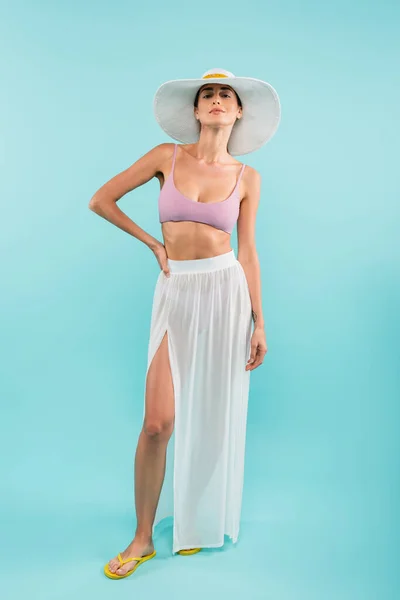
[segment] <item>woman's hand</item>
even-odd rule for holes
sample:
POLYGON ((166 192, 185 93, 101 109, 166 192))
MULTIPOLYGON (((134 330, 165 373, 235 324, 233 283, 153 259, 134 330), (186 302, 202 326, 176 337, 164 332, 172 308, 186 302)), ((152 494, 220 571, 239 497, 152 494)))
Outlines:
POLYGON ((266 341, 265 332, 263 328, 256 328, 253 332, 251 339, 251 352, 250 357, 247 362, 245 369, 246 371, 255 369, 261 364, 262 364, 266 353, 268 349, 266 341))
POLYGON ((161 243, 156 245, 156 247, 152 249, 154 254, 155 254, 156 258, 161 269, 168 278, 170 274, 167 258, 167 254, 165 246, 161 243))

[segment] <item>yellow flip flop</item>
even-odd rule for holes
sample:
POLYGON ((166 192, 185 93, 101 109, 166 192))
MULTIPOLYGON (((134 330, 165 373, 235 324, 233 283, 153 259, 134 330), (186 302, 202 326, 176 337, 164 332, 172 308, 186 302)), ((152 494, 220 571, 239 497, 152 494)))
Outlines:
POLYGON ((202 548, 192 548, 194 549, 182 550, 178 551, 178 554, 185 556, 192 555, 202 550, 200 549, 202 548))
POLYGON ((134 567, 126 573, 122 575, 117 574, 110 571, 109 569, 108 562, 104 567, 104 572, 106 576, 112 579, 120 579, 125 578, 132 574, 140 565, 146 561, 152 559, 156 554, 155 550, 150 554, 146 555, 142 557, 131 557, 127 559, 123 560, 120 552, 117 556, 121 566, 131 561, 136 560, 134 567))

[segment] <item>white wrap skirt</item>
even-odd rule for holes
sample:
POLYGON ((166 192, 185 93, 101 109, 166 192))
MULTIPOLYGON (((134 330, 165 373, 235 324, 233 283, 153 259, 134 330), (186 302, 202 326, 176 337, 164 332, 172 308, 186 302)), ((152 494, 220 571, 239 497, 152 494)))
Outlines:
POLYGON ((161 271, 156 282, 153 301, 146 377, 153 358, 166 332, 175 401, 175 419, 174 430, 167 447, 166 471, 153 528, 164 518, 173 516, 173 542, 172 553, 195 547, 218 547, 223 545, 225 534, 236 544, 239 532, 244 471, 245 444, 250 372, 244 369, 249 358, 252 323, 250 294, 244 270, 232 251, 205 259, 169 260, 170 278, 161 271))

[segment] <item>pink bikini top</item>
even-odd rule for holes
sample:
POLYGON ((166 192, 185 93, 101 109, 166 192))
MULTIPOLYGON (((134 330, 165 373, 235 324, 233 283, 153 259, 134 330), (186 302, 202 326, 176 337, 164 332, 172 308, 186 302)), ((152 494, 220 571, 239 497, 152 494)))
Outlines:
POLYGON ((160 224, 167 221, 192 221, 204 223, 226 232, 231 233, 238 218, 240 201, 239 192, 239 185, 245 166, 243 165, 233 192, 226 200, 210 203, 194 201, 183 195, 175 186, 173 177, 177 147, 175 143, 171 172, 166 179, 160 193, 158 201, 159 215, 160 224))

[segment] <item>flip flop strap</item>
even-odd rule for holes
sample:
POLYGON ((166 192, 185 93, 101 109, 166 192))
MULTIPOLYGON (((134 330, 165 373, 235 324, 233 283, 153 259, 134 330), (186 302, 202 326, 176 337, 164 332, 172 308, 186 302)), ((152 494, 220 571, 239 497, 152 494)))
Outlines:
POLYGON ((118 555, 118 559, 120 563, 121 566, 127 563, 136 560, 134 561, 139 561, 143 559, 145 557, 131 557, 127 559, 122 559, 122 557, 120 553, 118 555))

